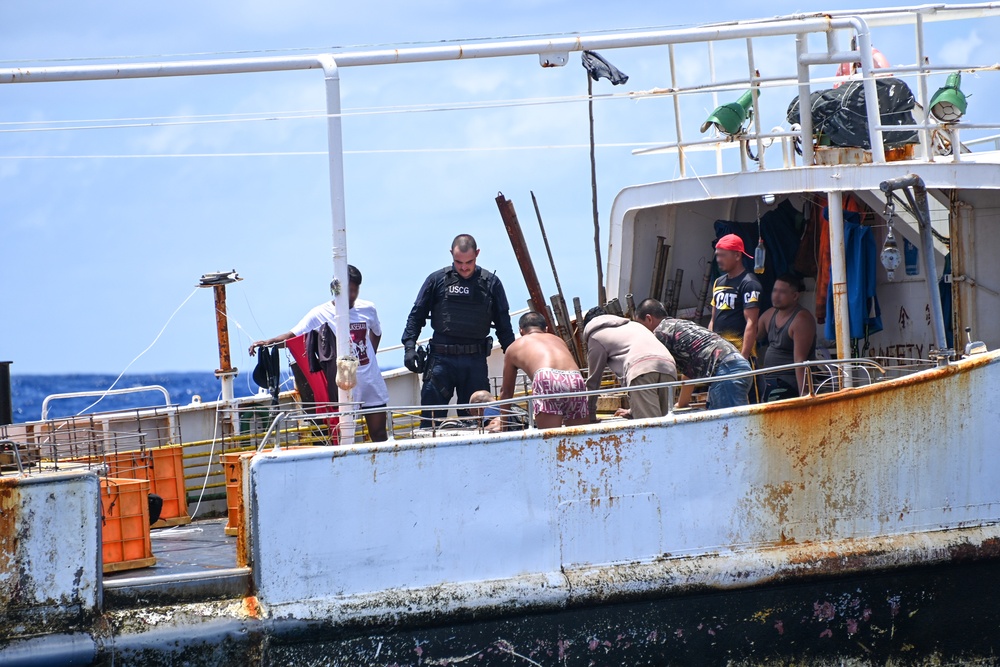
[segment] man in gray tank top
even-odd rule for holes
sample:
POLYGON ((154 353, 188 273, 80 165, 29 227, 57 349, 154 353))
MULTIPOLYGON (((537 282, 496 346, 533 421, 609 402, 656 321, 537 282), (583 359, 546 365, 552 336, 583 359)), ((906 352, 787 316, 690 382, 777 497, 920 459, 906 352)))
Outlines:
MULTIPOLYGON (((786 274, 776 279, 772 292, 772 308, 762 314, 758 322, 758 341, 767 341, 767 348, 764 354, 762 368, 766 368, 801 362, 815 359, 816 322, 814 316, 799 304, 799 296, 803 289, 801 281, 796 275, 786 274)), ((801 367, 767 374, 763 401, 795 397, 807 392, 805 385, 805 369, 801 367)))

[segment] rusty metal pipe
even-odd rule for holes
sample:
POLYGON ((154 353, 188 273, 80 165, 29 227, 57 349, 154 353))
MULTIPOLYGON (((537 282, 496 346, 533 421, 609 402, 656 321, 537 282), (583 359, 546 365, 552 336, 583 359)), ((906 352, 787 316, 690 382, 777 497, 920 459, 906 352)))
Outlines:
POLYGON ((541 290, 540 284, 531 259, 524 236, 511 200, 505 198, 501 191, 495 199, 498 208, 524 279, 533 305, 533 310, 546 316, 548 326, 550 331, 556 332, 555 323, 549 315, 546 306, 546 302, 541 290))
POLYGON ((238 371, 231 364, 225 285, 213 285, 215 309, 220 366, 215 372, 216 376, 220 378, 222 386, 222 400, 228 402, 234 400, 234 379, 238 371))

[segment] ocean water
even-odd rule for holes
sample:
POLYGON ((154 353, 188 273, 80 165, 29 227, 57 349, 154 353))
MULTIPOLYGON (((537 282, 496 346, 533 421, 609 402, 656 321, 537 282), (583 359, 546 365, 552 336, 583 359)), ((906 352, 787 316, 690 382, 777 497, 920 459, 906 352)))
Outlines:
MULTIPOLYGON (((13 422, 18 423, 40 419, 43 400, 51 394, 77 392, 102 392, 110 388, 117 376, 111 374, 11 375, 13 422)), ((221 384, 212 371, 200 372, 178 372, 123 375, 114 389, 159 385, 167 390, 172 404, 187 405, 196 394, 206 401, 215 400, 221 396, 221 384)), ((159 390, 106 397, 87 412, 95 412, 165 405, 165 399, 159 390)), ((49 418, 75 415, 96 401, 98 396, 84 398, 56 399, 49 403, 49 418)), ((234 390, 235 396, 245 396, 257 393, 257 387, 247 374, 242 373, 236 378, 234 390)))

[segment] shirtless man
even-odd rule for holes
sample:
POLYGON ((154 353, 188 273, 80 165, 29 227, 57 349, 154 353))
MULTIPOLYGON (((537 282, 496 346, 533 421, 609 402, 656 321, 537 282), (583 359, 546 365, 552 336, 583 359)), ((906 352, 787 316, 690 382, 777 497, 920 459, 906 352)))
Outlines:
MULTIPOLYGON (((547 332, 546 320, 540 313, 528 312, 519 319, 520 337, 507 348, 505 355, 503 377, 500 400, 512 398, 518 371, 522 370, 533 379, 532 394, 536 396, 571 392, 586 391, 586 385, 577 365, 563 340, 557 336, 547 332)), ((588 409, 586 396, 561 398, 555 397, 532 401, 535 427, 544 429, 588 423, 588 409)))

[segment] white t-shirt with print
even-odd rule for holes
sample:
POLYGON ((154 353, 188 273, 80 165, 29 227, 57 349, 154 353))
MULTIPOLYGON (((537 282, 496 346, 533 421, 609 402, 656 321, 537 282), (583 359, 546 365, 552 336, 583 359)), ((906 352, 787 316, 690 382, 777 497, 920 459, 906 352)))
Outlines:
MULTIPOLYGON (((352 353, 359 360, 357 385, 354 391, 354 400, 362 402, 362 407, 388 404, 388 391, 377 362, 375 350, 371 343, 370 334, 381 337, 382 331, 375 306, 372 302, 357 299, 353 308, 349 309, 352 353)), ((327 322, 336 335, 334 302, 330 300, 311 309, 290 331, 297 336, 319 328, 327 322)))

